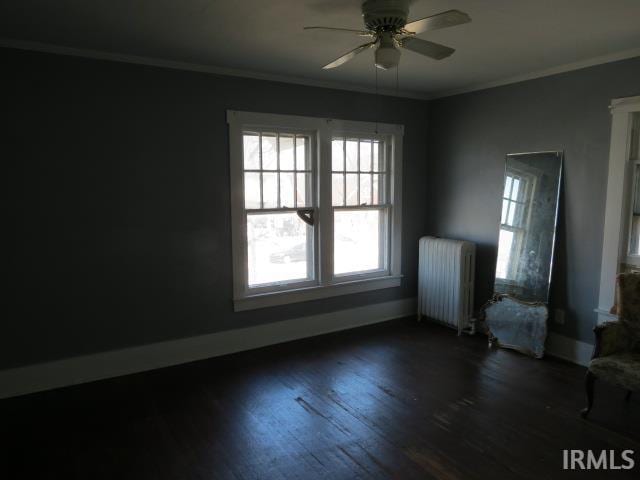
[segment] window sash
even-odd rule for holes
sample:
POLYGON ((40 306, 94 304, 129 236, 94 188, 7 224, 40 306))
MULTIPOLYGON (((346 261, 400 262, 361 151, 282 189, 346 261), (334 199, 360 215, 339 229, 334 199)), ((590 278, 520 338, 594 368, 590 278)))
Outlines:
POLYGON ((293 181, 293 202, 288 208, 313 208, 314 201, 313 160, 313 152, 311 148, 311 133, 292 131, 281 132, 277 129, 271 128, 269 129, 243 129, 242 133, 243 145, 243 182, 246 182, 247 174, 257 174, 259 186, 259 208, 247 207, 246 194, 244 208, 254 210, 280 208, 287 208, 283 206, 284 202, 282 196, 282 174, 291 174, 293 181), (245 157, 246 151, 244 143, 246 137, 258 137, 258 156, 257 168, 246 168, 247 161, 245 157), (276 194, 275 206, 265 206, 265 196, 264 192, 265 180, 265 175, 275 175, 276 194), (264 138, 273 138, 275 142, 275 168, 265 168, 264 161, 264 138), (292 168, 281 168, 282 157, 281 146, 283 138, 292 139, 292 168), (299 175, 303 175, 305 183, 304 194, 305 194, 304 205, 298 205, 299 187, 299 175), (299 160, 298 141, 304 140, 304 160, 299 160), (304 163, 304 168, 298 168, 301 163, 304 163))
MULTIPOLYGON (((373 135, 360 134, 356 136, 352 135, 339 136, 333 135, 331 141, 331 187, 342 185, 339 203, 343 206, 381 205, 387 201, 388 183, 388 164, 386 142, 384 138, 373 135), (356 161, 354 167, 350 169, 347 161, 348 153, 348 144, 355 143, 356 161), (348 186, 349 180, 355 180, 354 187, 356 195, 355 203, 349 203, 348 186), (368 168, 363 166, 363 145, 368 145, 368 168), (338 151, 341 161, 337 166, 342 168, 337 169, 333 156, 338 151), (369 185, 363 196, 363 179, 368 181, 369 185)), ((336 196, 332 190, 332 206, 339 206, 334 201, 336 196)))
MULTIPOLYGON (((307 278, 276 281, 250 285, 249 280, 249 258, 248 215, 275 214, 297 212, 302 209, 317 209, 316 174, 317 154, 316 133, 312 131, 288 128, 271 127, 259 128, 244 125, 240 130, 240 141, 244 142, 245 135, 259 135, 259 168, 245 168, 243 143, 241 164, 242 172, 242 192, 244 197, 246 173, 260 173, 260 208, 247 208, 245 202, 242 203, 241 216, 243 236, 242 241, 242 254, 243 271, 241 288, 242 296, 256 295, 265 293, 285 291, 318 285, 318 235, 315 226, 307 230, 306 260, 307 278), (294 207, 282 207, 280 173, 293 173, 294 183, 294 207), (276 174, 277 196, 275 207, 264 207, 263 182, 263 173, 276 174), (293 169, 281 169, 280 140, 283 136, 290 136, 294 137, 293 169), (262 137, 266 135, 275 137, 276 153, 276 169, 264 169, 262 137), (305 187, 305 205, 298 207, 298 189, 297 180, 298 174, 310 175, 310 179, 305 187), (304 169, 297 169, 299 162, 296 142, 299 137, 307 139, 304 169)), ((236 297, 239 289, 234 287, 236 297)))

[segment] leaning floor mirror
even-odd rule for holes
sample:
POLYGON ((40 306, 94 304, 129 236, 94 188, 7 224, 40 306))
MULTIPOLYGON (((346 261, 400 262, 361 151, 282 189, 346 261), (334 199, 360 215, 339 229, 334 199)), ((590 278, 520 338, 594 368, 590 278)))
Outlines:
POLYGON ((538 358, 544 356, 544 346, 547 334, 548 304, 552 272, 563 158, 561 151, 507 154, 501 202, 497 259, 495 272, 494 295, 485 310, 485 319, 491 345, 514 349, 538 358))

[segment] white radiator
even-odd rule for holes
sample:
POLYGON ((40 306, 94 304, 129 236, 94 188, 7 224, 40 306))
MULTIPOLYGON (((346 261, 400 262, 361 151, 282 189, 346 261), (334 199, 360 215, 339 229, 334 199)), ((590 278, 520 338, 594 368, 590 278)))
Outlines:
POLYGON ((419 240, 418 304, 418 320, 423 316, 457 329, 459 335, 466 329, 474 330, 473 313, 474 293, 475 257, 475 244, 469 242, 425 236, 419 240))

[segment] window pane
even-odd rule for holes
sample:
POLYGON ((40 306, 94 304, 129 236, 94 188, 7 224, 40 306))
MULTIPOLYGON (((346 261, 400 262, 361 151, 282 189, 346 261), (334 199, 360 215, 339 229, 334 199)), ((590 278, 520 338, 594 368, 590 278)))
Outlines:
POLYGON ((381 171, 384 169, 380 162, 379 157, 380 144, 377 140, 373 142, 372 154, 373 162, 372 160, 373 166, 373 170, 376 171, 381 171))
POLYGON ((640 216, 634 214, 632 218, 631 232, 630 237, 630 242, 629 255, 640 255, 640 216))
POLYGON ((506 176, 505 179, 504 193, 503 196, 505 198, 510 198, 511 189, 512 177, 510 176, 506 176))
POLYGON ((503 200, 502 208, 501 223, 501 224, 505 224, 507 217, 508 209, 509 205, 509 201, 507 200, 503 200))
POLYGON ((262 166, 263 170, 277 170, 277 155, 276 136, 272 134, 262 134, 262 166))
POLYGON ((514 177, 513 181, 513 185, 512 189, 511 198, 513 200, 518 200, 518 196, 520 184, 520 180, 514 177))
POLYGON ((358 153, 358 140, 347 140, 346 145, 346 171, 357 171, 358 153))
POLYGON ((332 171, 344 171, 344 142, 341 138, 339 139, 334 139, 332 142, 332 171))
POLYGON ((381 243, 380 227, 381 217, 386 214, 379 210, 366 210, 344 211, 336 210, 334 214, 334 271, 335 275, 375 270, 382 268, 380 263, 381 243))
POLYGON ((260 160, 259 155, 260 151, 259 142, 259 136, 256 134, 243 134, 243 148, 244 168, 245 170, 249 169, 249 170, 253 169, 256 170, 260 169, 260 160))
POLYGON ((371 166, 372 162, 371 157, 371 142, 367 141, 360 141, 360 171, 364 171, 366 172, 371 171, 371 166))
POLYGON ((373 200, 372 198, 374 204, 381 204, 385 203, 385 174, 375 174, 373 180, 373 200))
POLYGON ((263 172, 263 208, 276 208, 278 205, 277 192, 278 194, 277 177, 277 173, 273 173, 263 172))
POLYGON ((332 174, 332 206, 344 206, 344 174, 332 174))
POLYGON ((514 226, 514 223, 515 211, 518 205, 513 202, 511 202, 511 203, 507 217, 507 225, 512 226, 514 226))
POLYGON ((346 174, 346 205, 358 205, 358 174, 346 174))
POLYGON ((512 225, 516 227, 522 227, 523 223, 524 205, 519 203, 514 203, 512 209, 513 207, 514 213, 515 212, 512 225))
POLYGON ((280 172, 280 207, 287 208, 294 208, 294 173, 280 172))
POLYGON ((501 229, 499 236, 499 242, 496 275, 497 278, 504 279, 508 279, 508 269, 513 245, 514 235, 512 231, 501 229))
POLYGON ((260 173, 254 172, 247 172, 244 179, 245 199, 245 208, 250 209, 257 209, 261 208, 260 201, 260 173))
POLYGON ((280 170, 294 170, 294 140, 293 136, 279 136, 280 146, 280 170))
POLYGON ((297 196, 296 196, 298 208, 311 206, 312 204, 308 196, 311 191, 310 184, 309 186, 311 175, 306 173, 297 173, 297 196))
POLYGON ((379 197, 379 191, 380 179, 381 175, 377 174, 373 174, 373 194, 372 203, 375 204, 383 203, 379 197))
POLYGON ((640 160, 640 113, 634 113, 633 116, 632 131, 631 135, 630 154, 630 159, 636 160, 640 160))
POLYGON ((247 214, 248 266, 248 280, 249 286, 306 279, 310 277, 307 258, 311 256, 312 249, 308 242, 311 238, 307 225, 293 212, 270 214, 247 214))
POLYGON ((306 137, 296 136, 296 170, 303 170, 310 169, 310 166, 308 166, 307 158, 308 150, 308 138, 306 137))
POLYGON ((640 167, 636 166, 634 173, 634 178, 632 190, 632 215, 630 236, 629 243, 629 255, 640 255, 640 167))
POLYGON ((371 200, 371 174, 360 174, 360 205, 364 204, 371 205, 372 201, 371 200))
POLYGON ((636 165, 634 172, 634 176, 632 190, 632 211, 633 215, 640 215, 640 165, 636 165))

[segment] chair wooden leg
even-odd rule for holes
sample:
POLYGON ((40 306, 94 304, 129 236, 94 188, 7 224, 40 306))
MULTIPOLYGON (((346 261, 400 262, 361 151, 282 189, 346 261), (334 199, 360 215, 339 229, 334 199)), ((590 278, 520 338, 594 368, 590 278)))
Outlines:
POLYGON ((632 393, 632 391, 630 390, 628 390, 626 395, 625 399, 627 402, 630 401, 632 393))
POLYGON ((588 370, 585 379, 585 386, 587 398, 587 405, 581 412, 581 417, 586 418, 589 413, 591 409, 593 404, 594 390, 594 385, 596 377, 588 370))

